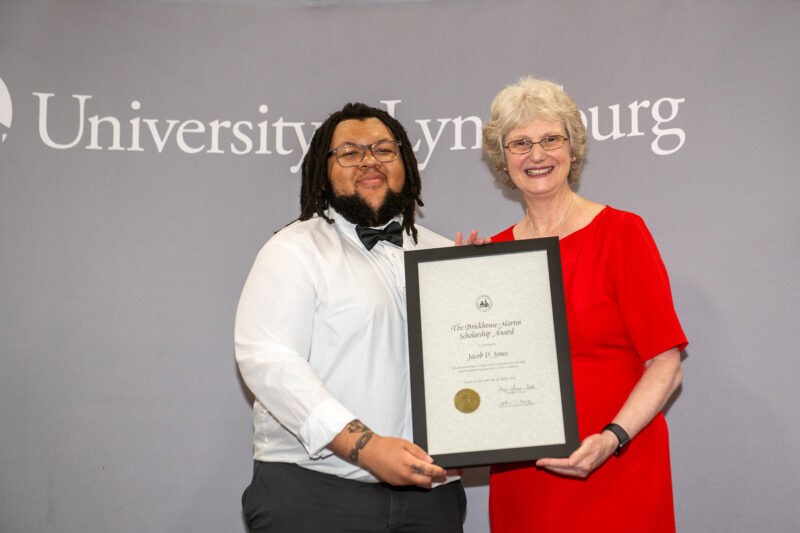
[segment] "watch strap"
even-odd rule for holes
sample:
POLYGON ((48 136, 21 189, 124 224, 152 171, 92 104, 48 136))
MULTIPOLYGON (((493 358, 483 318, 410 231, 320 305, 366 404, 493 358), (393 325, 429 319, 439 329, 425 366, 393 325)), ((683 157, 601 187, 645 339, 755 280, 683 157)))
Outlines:
POLYGON ((623 450, 629 443, 631 439, 625 430, 619 425, 615 423, 610 423, 604 427, 602 431, 608 430, 612 432, 618 439, 619 443, 615 451, 615 455, 618 457, 623 450))

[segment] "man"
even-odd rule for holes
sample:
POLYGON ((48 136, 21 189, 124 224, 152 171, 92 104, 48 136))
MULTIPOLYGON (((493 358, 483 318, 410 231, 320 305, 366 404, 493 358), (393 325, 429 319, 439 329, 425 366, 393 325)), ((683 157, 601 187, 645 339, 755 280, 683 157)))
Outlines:
POLYGON ((422 204, 420 179, 415 156, 403 127, 386 112, 363 104, 349 104, 329 117, 314 134, 302 167, 301 212, 299 219, 274 235, 260 251, 246 282, 237 311, 235 333, 236 357, 244 380, 254 394, 254 476, 243 496, 244 514, 251 532, 403 531, 460 532, 466 499, 459 480, 446 483, 445 470, 433 464, 427 453, 412 442, 403 251, 453 244, 448 240, 414 223, 415 208, 422 204))

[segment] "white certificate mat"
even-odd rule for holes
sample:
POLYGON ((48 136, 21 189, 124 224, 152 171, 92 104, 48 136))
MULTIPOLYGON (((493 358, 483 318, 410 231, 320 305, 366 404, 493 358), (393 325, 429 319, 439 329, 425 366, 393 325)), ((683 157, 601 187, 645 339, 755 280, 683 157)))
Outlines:
POLYGON ((427 450, 441 466, 452 467, 566 456, 578 447, 578 440, 558 240, 551 238, 472 246, 406 252, 410 356, 415 442, 427 450))

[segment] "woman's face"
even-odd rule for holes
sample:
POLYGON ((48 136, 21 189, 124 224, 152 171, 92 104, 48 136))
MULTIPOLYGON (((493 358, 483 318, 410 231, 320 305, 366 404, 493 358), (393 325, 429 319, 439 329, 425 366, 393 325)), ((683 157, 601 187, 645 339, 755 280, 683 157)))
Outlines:
MULTIPOLYGON (((554 194, 568 186, 568 176, 571 164, 568 140, 560 148, 548 151, 544 150, 540 144, 535 144, 527 154, 514 154, 505 148, 505 155, 509 175, 512 181, 525 195, 544 196, 554 194)), ((560 135, 566 138, 568 135, 561 121, 537 120, 525 126, 512 130, 505 136, 503 144, 508 146, 509 142, 527 139, 535 143, 550 135, 560 135)))

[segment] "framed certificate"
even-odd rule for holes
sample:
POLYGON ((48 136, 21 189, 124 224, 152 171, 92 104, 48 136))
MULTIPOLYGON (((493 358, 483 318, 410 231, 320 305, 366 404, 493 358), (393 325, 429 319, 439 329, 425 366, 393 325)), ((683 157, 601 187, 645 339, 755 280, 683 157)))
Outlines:
POLYGON ((405 252, 405 261, 414 441, 431 455, 437 465, 450 468, 568 456, 579 444, 558 238, 544 238, 471 246, 442 248, 405 252))

